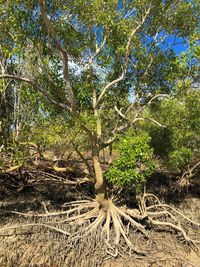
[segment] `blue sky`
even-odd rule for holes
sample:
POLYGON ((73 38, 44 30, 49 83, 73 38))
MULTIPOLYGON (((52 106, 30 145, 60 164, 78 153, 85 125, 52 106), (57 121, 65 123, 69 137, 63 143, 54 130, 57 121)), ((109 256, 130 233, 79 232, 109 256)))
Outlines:
MULTIPOLYGON (((172 48, 176 54, 177 55, 182 54, 180 53, 186 51, 189 47, 189 46, 185 38, 177 37, 176 38, 176 43, 172 48)), ((170 35, 166 38, 165 43, 164 45, 163 43, 163 47, 165 50, 165 47, 172 45, 174 41, 175 36, 174 35, 170 35)))
MULTIPOLYGON (((176 46, 175 44, 172 48, 176 55, 180 55, 181 53, 186 51, 188 49, 189 45, 186 40, 185 38, 178 37, 174 35, 167 35, 169 36, 165 39, 165 43, 164 43, 159 47, 162 48, 164 50, 173 43, 175 38, 176 38, 176 46)), ((117 9, 120 10, 122 10, 124 6, 122 0, 118 0, 118 5, 117 9)), ((135 11, 133 10, 126 15, 129 17, 133 15, 132 11, 135 11)), ((160 35, 161 37, 163 33, 161 31, 160 35)), ((127 1, 128 3, 128 0, 127 1)))

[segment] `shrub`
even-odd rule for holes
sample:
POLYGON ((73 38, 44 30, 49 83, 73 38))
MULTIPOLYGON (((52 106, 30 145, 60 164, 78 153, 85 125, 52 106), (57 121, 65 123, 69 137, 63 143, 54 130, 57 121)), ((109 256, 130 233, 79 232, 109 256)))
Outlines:
POLYGON ((149 176, 151 175, 154 170, 155 166, 153 159, 152 160, 153 151, 150 146, 150 137, 146 133, 138 134, 140 135, 135 135, 130 131, 118 141, 117 146, 116 147, 120 154, 119 158, 115 159, 106 173, 106 177, 108 181, 114 184, 122 186, 128 186, 134 188, 138 191, 141 189, 142 184, 144 184, 149 176))

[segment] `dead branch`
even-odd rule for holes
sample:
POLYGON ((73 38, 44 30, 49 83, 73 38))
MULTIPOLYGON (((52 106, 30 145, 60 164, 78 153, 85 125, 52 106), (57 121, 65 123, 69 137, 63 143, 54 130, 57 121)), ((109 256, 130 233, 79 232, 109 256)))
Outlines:
POLYGON ((1 170, 1 173, 11 173, 11 172, 19 170, 22 166, 23 165, 18 165, 11 167, 8 169, 2 172, 1 170))
POLYGON ((48 167, 48 169, 55 170, 53 171, 64 173, 68 172, 69 173, 73 171, 73 168, 69 167, 59 167, 55 165, 51 166, 53 167, 48 167))
POLYGON ((200 161, 198 162, 193 166, 192 167, 188 167, 188 170, 182 174, 181 178, 177 181, 177 187, 175 187, 174 192, 177 188, 178 187, 188 187, 190 183, 190 179, 194 177, 195 175, 194 170, 200 165, 200 161))

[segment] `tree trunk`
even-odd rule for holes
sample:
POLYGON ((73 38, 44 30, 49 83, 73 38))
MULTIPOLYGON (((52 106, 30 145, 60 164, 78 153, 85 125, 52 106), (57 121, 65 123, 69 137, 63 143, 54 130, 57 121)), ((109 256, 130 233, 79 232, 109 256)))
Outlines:
MULTIPOLYGON (((100 204, 100 208, 107 210, 108 208, 107 188, 105 180, 103 176, 102 169, 100 162, 100 152, 99 145, 98 141, 100 140, 102 132, 100 114, 101 110, 98 110, 96 104, 97 106, 97 100, 96 89, 97 88, 93 87, 93 95, 92 99, 93 103, 93 111, 94 117, 96 121, 96 132, 91 135, 92 153, 93 164, 95 175, 95 188, 97 195, 97 200, 100 204)), ((91 68, 90 78, 94 77, 93 76, 93 69, 91 68)), ((92 85, 92 78, 91 80, 91 87, 92 85)))
POLYGON ((102 169, 100 162, 99 149, 97 144, 93 139, 92 146, 92 156, 94 169, 95 175, 95 188, 97 195, 97 200, 100 204, 100 207, 104 209, 107 209, 108 205, 107 190, 107 186, 105 180, 103 176, 102 169))
POLYGON ((14 121, 13 139, 13 141, 17 141, 19 133, 19 104, 20 102, 19 98, 19 94, 17 86, 14 89, 14 107, 13 111, 14 121))

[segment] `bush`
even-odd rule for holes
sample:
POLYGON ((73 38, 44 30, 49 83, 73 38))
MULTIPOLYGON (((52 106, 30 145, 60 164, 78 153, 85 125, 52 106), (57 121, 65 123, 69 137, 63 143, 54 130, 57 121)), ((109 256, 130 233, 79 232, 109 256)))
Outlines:
POLYGON ((122 186, 128 186, 137 190, 138 192, 141 188, 141 185, 145 183, 147 179, 152 173, 154 170, 154 162, 152 159, 153 151, 150 146, 150 138, 147 134, 143 133, 138 135, 134 135, 130 130, 128 133, 119 140, 116 147, 119 152, 120 156, 119 158, 115 159, 106 173, 106 177, 108 181, 114 184, 122 186))

